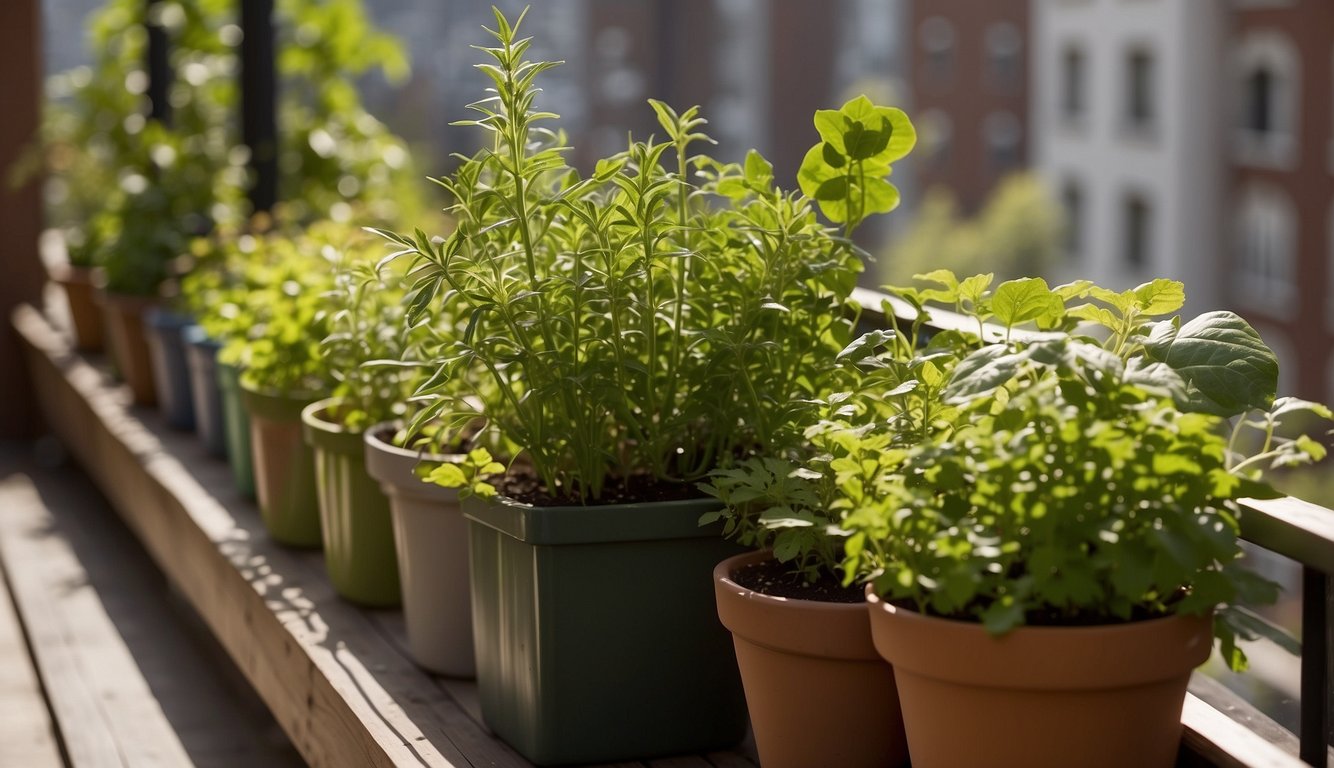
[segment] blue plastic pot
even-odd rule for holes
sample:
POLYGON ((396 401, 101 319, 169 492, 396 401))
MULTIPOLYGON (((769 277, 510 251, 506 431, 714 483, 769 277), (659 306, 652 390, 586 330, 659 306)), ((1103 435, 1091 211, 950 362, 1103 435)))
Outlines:
POLYGON ((158 404, 169 427, 182 430, 194 430, 195 415, 191 392, 190 375, 181 331, 193 321, 187 316, 159 308, 152 308, 145 315, 145 326, 155 387, 158 395, 158 404))
POLYGON ((203 328, 197 325, 189 325, 182 330, 190 376, 190 385, 197 432, 208 453, 216 457, 225 457, 227 453, 222 408, 222 399, 216 370, 218 353, 222 343, 208 337, 203 328))

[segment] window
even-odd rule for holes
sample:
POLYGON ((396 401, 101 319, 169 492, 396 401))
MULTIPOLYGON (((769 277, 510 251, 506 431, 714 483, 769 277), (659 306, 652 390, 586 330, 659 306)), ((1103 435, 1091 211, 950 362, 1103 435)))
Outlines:
POLYGON ((1287 168, 1295 162, 1297 149, 1295 133, 1297 123, 1299 60, 1291 42, 1285 34, 1270 30, 1261 30, 1244 35, 1236 48, 1236 113, 1234 146, 1236 158, 1241 163, 1253 166, 1287 168))
POLYGON ((1082 243, 1084 223, 1084 196, 1082 187, 1076 179, 1067 179, 1061 189, 1061 200, 1064 216, 1064 246, 1067 258, 1071 261, 1079 260, 1082 249, 1082 243))
POLYGON ((925 57, 925 71, 929 79, 939 82, 947 81, 952 78, 954 65, 954 51, 956 39, 955 31, 951 22, 944 18, 936 16, 924 20, 919 29, 919 41, 925 57))
POLYGON ((1017 117, 1012 112, 1003 111, 990 113, 984 121, 984 138, 986 145, 988 158, 993 170, 1001 172, 1015 168, 1021 164, 1020 147, 1022 136, 1022 127, 1017 117))
POLYGON ((1133 269, 1141 269, 1150 266, 1150 247, 1152 210, 1142 194, 1132 193, 1126 196, 1123 202, 1122 219, 1122 255, 1124 264, 1133 269))
POLYGON ((1150 128, 1154 119, 1155 79, 1155 65, 1153 55, 1146 50, 1136 49, 1129 53, 1126 60, 1126 88, 1125 119, 1127 128, 1138 130, 1150 128))
POLYGON ((1081 49, 1071 46, 1066 48, 1062 55, 1060 94, 1060 111, 1063 118, 1073 121, 1082 118, 1084 111, 1086 57, 1081 49))
POLYGON ((1234 238, 1237 268, 1234 273, 1233 292, 1239 301, 1277 315, 1289 315, 1296 295, 1295 276, 1295 213, 1291 202, 1282 190, 1267 185, 1253 184, 1246 188, 1239 200, 1235 219, 1237 228, 1234 238))
POLYGON ((1013 92, 1021 87, 1023 74, 1021 64, 1022 38, 1016 26, 1008 21, 990 25, 985 34, 985 43, 987 51, 987 78, 994 88, 1003 92, 1013 92))
POLYGON ((932 109, 924 112, 918 122, 919 141, 928 173, 945 173, 950 165, 952 153, 953 127, 949 115, 937 109, 932 109))

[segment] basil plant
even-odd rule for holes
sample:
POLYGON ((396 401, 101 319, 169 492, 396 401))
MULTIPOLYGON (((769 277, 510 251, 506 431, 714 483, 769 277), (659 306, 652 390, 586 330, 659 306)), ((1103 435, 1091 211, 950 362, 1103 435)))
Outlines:
POLYGON ((1228 664, 1238 669, 1246 663, 1235 638, 1254 636, 1262 624, 1238 605, 1275 600, 1278 587, 1247 569, 1239 540, 1240 498, 1274 495, 1261 479, 1262 470, 1319 461, 1326 449, 1307 435, 1284 436, 1281 423, 1297 414, 1331 417, 1325 405, 1276 396, 1278 362, 1251 326, 1231 312, 1210 312, 1188 321, 1172 315, 1185 303, 1182 284, 1160 279, 1121 293, 1083 281, 1053 288, 1033 277, 992 286, 989 274, 962 280, 939 271, 896 293, 920 311, 917 323, 861 340, 847 355, 869 371, 863 402, 823 429, 835 445, 831 456, 804 469, 832 492, 832 531, 843 541, 845 581, 868 580, 879 594, 928 614, 979 622, 996 635, 1025 624, 1070 625, 1113 623, 1178 613, 1204 615, 1215 610, 1215 628, 1228 664), (930 301, 954 306, 964 321, 926 341, 922 338, 930 301), (905 429, 911 440, 885 439, 905 429), (923 391, 937 404, 924 411, 923 391))

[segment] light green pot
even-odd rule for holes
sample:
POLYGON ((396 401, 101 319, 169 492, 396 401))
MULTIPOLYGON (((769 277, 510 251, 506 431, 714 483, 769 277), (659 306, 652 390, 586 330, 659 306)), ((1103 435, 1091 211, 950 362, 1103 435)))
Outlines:
POLYGON ((394 607, 401 603, 399 572, 389 502, 377 483, 367 472, 365 462, 365 443, 361 432, 353 432, 328 418, 328 413, 338 402, 331 398, 308 404, 301 413, 305 442, 314 452, 316 484, 327 572, 337 592, 350 601, 373 607, 394 607))
POLYGON ((252 499, 256 496, 251 446, 249 417, 241 397, 240 377, 241 367, 220 362, 216 364, 216 376, 220 394, 226 455, 231 466, 236 487, 243 496, 252 499))
POLYGON ((306 393, 283 394, 256 391, 242 383, 241 390, 243 403, 249 415, 251 443, 257 498, 263 521, 271 537, 280 543, 295 547, 318 548, 321 544, 321 536, 313 453, 303 440, 301 414, 303 408, 319 396, 306 393))

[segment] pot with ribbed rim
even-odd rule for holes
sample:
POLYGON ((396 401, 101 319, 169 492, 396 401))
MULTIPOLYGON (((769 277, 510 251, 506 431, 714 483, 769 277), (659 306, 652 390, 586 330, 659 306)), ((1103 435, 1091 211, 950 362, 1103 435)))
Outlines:
POLYGON ((337 593, 347 600, 370 607, 396 607, 401 601, 398 565, 388 500, 366 468, 364 435, 348 429, 334 417, 339 401, 334 397, 311 402, 301 412, 304 441, 313 450, 316 488, 327 573, 337 593))
POLYGON ((322 545, 313 452, 303 439, 302 410, 320 396, 309 393, 280 393, 256 390, 242 379, 240 386, 241 399, 249 418, 251 454, 257 500, 266 529, 274 540, 285 545, 307 548, 318 548, 322 545))
POLYGON ((716 563, 741 549, 721 536, 721 525, 699 526, 699 515, 718 506, 714 499, 584 506, 537 507, 502 497, 484 501, 474 496, 463 501, 469 528, 470 574, 479 697, 486 725, 529 760, 540 765, 607 762, 712 750, 736 744, 746 731, 745 702, 728 633, 719 622, 708 576, 716 563))
POLYGON ((1182 732, 1180 717, 1191 671, 1210 657, 1213 639, 1211 617, 1177 615, 1118 624, 1072 627, 1022 626, 996 638, 979 623, 939 618, 885 602, 867 589, 873 638, 878 652, 894 666, 913 768, 949 768, 962 765, 986 765, 998 768, 1037 768, 1065 766, 1166 768, 1175 764, 1182 732))
POLYGON ((801 768, 825 764, 851 768, 883 768, 907 764, 907 753, 893 669, 877 652, 872 640, 868 611, 863 603, 842 603, 775 597, 744 587, 733 578, 744 567, 773 559, 769 551, 740 554, 716 565, 713 576, 719 619, 732 634, 760 763, 766 768, 801 768))
POLYGON ((384 423, 365 430, 365 467, 388 497, 394 529, 408 645, 414 660, 427 669, 453 677, 474 678, 475 669, 468 561, 468 532, 457 490, 422 481, 413 471, 420 461, 447 462, 458 457, 441 454, 428 454, 395 446, 391 440, 398 427, 392 423, 384 423))

